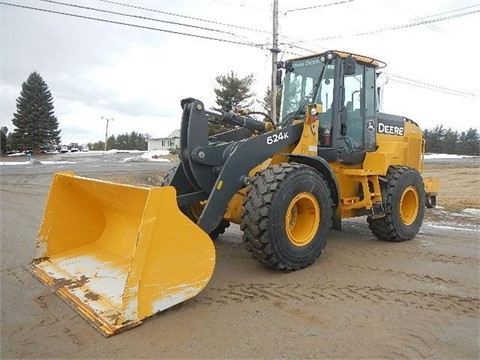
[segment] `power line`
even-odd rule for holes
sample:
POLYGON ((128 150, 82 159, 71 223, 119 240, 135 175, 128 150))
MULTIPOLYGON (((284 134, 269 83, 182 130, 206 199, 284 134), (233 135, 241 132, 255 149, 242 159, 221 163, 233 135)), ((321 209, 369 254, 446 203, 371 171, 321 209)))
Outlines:
MULTIPOLYGON (((441 13, 425 17, 419 18, 420 21, 389 27, 368 31, 347 35, 335 35, 314 39, 299 41, 295 43, 302 43, 308 41, 317 41, 328 40, 345 37, 346 36, 359 36, 370 35, 382 32, 389 31, 398 30, 417 26, 424 25, 436 22, 443 21, 474 14, 480 12, 480 9, 477 9, 458 14, 454 14, 449 16, 445 16, 438 18, 432 19, 428 19, 440 15, 447 13, 453 12, 453 10, 449 12, 441 13)), ((465 10, 471 8, 480 7, 480 5, 474 5, 469 7, 456 10, 455 11, 465 10)), ((295 46, 293 42, 292 46, 295 46)))
POLYGON ((476 4, 478 5, 473 5, 461 8, 454 9, 447 11, 435 14, 422 17, 418 18, 421 19, 427 19, 429 18, 447 14, 469 9, 479 7, 480 5, 476 4))
POLYGON ((445 87, 424 82, 394 74, 390 73, 386 73, 392 81, 408 85, 426 89, 449 94, 463 97, 468 98, 479 98, 480 96, 479 94, 472 92, 457 90, 445 87))
MULTIPOLYGON (((413 20, 418 20, 422 18, 417 14, 403 8, 392 0, 385 0, 385 3, 391 7, 398 9, 404 13, 409 15, 413 20)), ((427 24, 426 26, 433 30, 437 32, 443 32, 443 30, 437 26, 432 24, 427 24)))
POLYGON ((249 6, 248 6, 243 3, 239 4, 239 3, 230 2, 219 0, 211 0, 211 1, 220 3, 221 4, 232 6, 236 6, 238 7, 251 9, 259 11, 269 11, 264 8, 249 6))
POLYGON ((263 48, 257 44, 231 40, 200 35, 158 28, 117 21, 75 14, 45 9, 33 7, 22 5, 0 2, 1 5, 5 5, 15 7, 56 14, 73 17, 91 20, 101 22, 119 25, 127 26, 129 27, 162 32, 173 34, 186 36, 216 41, 247 46, 259 48, 263 48))
POLYGON ((298 11, 309 10, 322 7, 326 7, 336 5, 345 4, 351 2, 355 0, 341 0, 343 1, 338 1, 336 2, 323 4, 300 8, 289 9, 283 14, 285 15, 290 12, 294 12, 298 11))
POLYGON ((461 94, 463 93, 458 93, 453 90, 451 91, 445 91, 434 88, 429 87, 427 86, 423 86, 419 84, 414 84, 410 82, 398 80, 399 79, 391 79, 391 81, 402 84, 416 87, 441 93, 445 93, 445 94, 457 96, 470 99, 478 99, 479 97, 478 95, 474 96, 468 96, 461 94))
MULTIPOLYGON (((389 77, 392 81, 416 87, 418 87, 430 90, 468 98, 472 98, 475 99, 480 97, 480 95, 476 93, 452 89, 445 87, 424 82, 394 74, 385 72, 389 77)), ((304 50, 313 54, 317 52, 302 47, 294 46, 297 48, 304 50)), ((292 53, 287 51, 285 52, 299 56, 298 54, 292 53)))
MULTIPOLYGON (((92 17, 69 13, 33 7, 22 5, 0 2, 1 5, 5 5, 15 7, 56 14, 80 18, 90 20, 142 29, 169 33, 173 34, 193 37, 222 42, 241 45, 263 49, 262 44, 255 44, 251 42, 243 42, 224 39, 170 30, 134 24, 99 18, 92 17)), ((470 98, 477 98, 480 96, 474 93, 451 89, 410 79, 399 75, 390 74, 392 81, 396 82, 427 89, 450 94, 470 98)), ((291 44, 284 44, 284 45, 293 47, 312 53, 317 53, 309 49, 291 44)), ((300 55, 290 51, 284 50, 284 53, 288 53, 299 57, 300 55)), ((39 0, 41 1, 62 4, 64 4, 59 2, 51 0, 39 0)), ((101 0, 99 1, 112 2, 107 0, 101 0)), ((118 14, 127 16, 129 15, 119 13, 118 14)), ((76 5, 78 7, 87 8, 80 6, 76 5)))
POLYGON ((123 16, 145 20, 160 22, 175 25, 193 28, 210 31, 229 34, 235 36, 235 34, 221 30, 188 24, 152 18, 143 16, 127 14, 114 11, 101 9, 90 7, 73 4, 70 4, 52 0, 37 0, 39 1, 49 3, 77 8, 99 12, 123 16))
POLYGON ((97 0, 102 2, 116 5, 125 7, 134 8, 140 10, 158 13, 178 17, 209 23, 229 27, 250 31, 254 32, 265 33, 270 34, 270 31, 263 30, 251 28, 243 26, 215 21, 201 18, 188 16, 186 15, 163 11, 155 9, 147 8, 134 5, 126 4, 110 0, 97 0))
MULTIPOLYGON (((204 22, 227 27, 235 28, 254 32, 267 34, 269 35, 272 33, 269 31, 263 30, 246 27, 233 24, 225 23, 220 22, 203 18, 193 17, 181 14, 163 11, 134 5, 126 4, 111 0, 98 0, 98 1, 110 4, 151 12, 163 14, 176 17, 184 18, 192 20, 204 22)), ((269 43, 262 44, 256 44, 260 47, 264 49, 269 47, 269 43)), ((295 56, 302 56, 299 54, 294 52, 288 51, 285 53, 291 54, 295 56)), ((289 37, 288 37, 279 33, 279 37, 289 40, 289 37)), ((234 36, 245 38, 245 37, 239 35, 231 34, 234 36)), ((301 50, 307 50, 300 47, 296 47, 301 50)), ((310 49, 306 51, 312 52, 310 49)), ((353 0, 347 0, 350 1, 355 1, 353 0)))

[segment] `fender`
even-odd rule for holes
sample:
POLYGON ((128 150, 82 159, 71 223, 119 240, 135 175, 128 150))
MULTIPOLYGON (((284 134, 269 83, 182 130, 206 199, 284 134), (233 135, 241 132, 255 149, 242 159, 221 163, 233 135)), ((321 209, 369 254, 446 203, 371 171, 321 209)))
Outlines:
POLYGON ((337 180, 335 174, 330 166, 327 161, 322 158, 313 156, 296 154, 284 154, 292 161, 307 165, 314 168, 321 173, 325 180, 326 180, 331 192, 333 206, 337 207, 339 203, 339 188, 337 180))

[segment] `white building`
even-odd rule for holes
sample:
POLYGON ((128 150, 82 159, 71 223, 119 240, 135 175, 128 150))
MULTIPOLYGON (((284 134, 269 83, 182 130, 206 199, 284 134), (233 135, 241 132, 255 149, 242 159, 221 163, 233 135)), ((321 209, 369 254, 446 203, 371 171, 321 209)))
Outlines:
POLYGON ((148 139, 148 151, 159 150, 178 150, 180 146, 180 130, 174 130, 168 137, 164 138, 156 138, 148 139))

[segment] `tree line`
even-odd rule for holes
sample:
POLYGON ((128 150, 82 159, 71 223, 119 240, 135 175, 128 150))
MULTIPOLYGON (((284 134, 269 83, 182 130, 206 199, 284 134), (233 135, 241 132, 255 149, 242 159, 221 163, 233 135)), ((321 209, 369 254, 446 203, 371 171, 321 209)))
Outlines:
MULTIPOLYGON (((106 149, 108 150, 112 149, 123 150, 147 150, 148 144, 148 140, 152 137, 148 134, 143 134, 132 131, 130 134, 126 133, 117 136, 111 135, 107 140, 107 144, 106 149)), ((88 143, 89 149, 94 151, 99 150, 105 150, 105 141, 98 141, 94 143, 88 143)))
MULTIPOLYGON (((15 128, 11 133, 5 126, 0 129, 0 140, 2 155, 9 150, 32 150, 37 151, 42 148, 59 144, 61 140, 58 120, 54 114, 53 97, 46 83, 40 75, 34 71, 22 85, 20 95, 17 99, 17 110, 13 116, 12 122, 15 128)), ((244 77, 238 76, 234 71, 216 77, 217 86, 214 88, 216 107, 225 111, 240 109, 252 111, 260 107, 263 112, 271 116, 270 89, 267 90, 261 100, 256 100, 257 96, 252 89, 254 82, 254 75, 250 74, 244 77)), ((464 132, 458 132, 440 125, 424 131, 424 137, 426 141, 426 152, 468 155, 479 155, 480 149, 480 135, 477 129, 471 128, 464 132)), ((110 136, 107 140, 106 149, 133 150, 146 150, 150 135, 133 132, 114 136, 110 136)), ((209 131, 211 135, 228 129, 228 125, 218 123, 211 117, 209 131)), ((105 150, 105 144, 102 140, 88 144, 90 150, 105 150)), ((279 89, 277 100, 277 112, 275 119, 279 118, 280 111, 281 89, 279 89)))
POLYGON ((480 135, 477 129, 471 128, 466 131, 462 132, 455 131, 450 128, 446 129, 442 125, 438 125, 432 129, 426 129, 423 134, 426 142, 426 152, 429 153, 455 154, 464 155, 480 155, 480 135))

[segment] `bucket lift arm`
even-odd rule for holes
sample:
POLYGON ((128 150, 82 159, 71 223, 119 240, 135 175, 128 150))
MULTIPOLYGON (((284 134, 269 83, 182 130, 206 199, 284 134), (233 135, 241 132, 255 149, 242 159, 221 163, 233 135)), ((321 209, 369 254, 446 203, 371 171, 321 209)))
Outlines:
POLYGON ((250 180, 248 176, 250 170, 286 147, 299 141, 303 128, 303 124, 296 124, 272 131, 265 132, 266 128, 264 123, 251 118, 230 113, 206 111, 202 102, 194 99, 186 99, 182 101, 183 110, 180 143, 180 150, 181 164, 169 185, 174 186, 177 190, 179 206, 190 204, 203 200, 209 199, 197 223, 205 232, 209 233, 223 217, 227 204, 235 193, 242 188, 248 185, 250 180), (208 136, 208 115, 215 116, 221 121, 239 126, 235 131, 238 131, 239 137, 243 136, 242 127, 257 135, 235 141, 225 142, 215 142, 213 137, 208 136))

